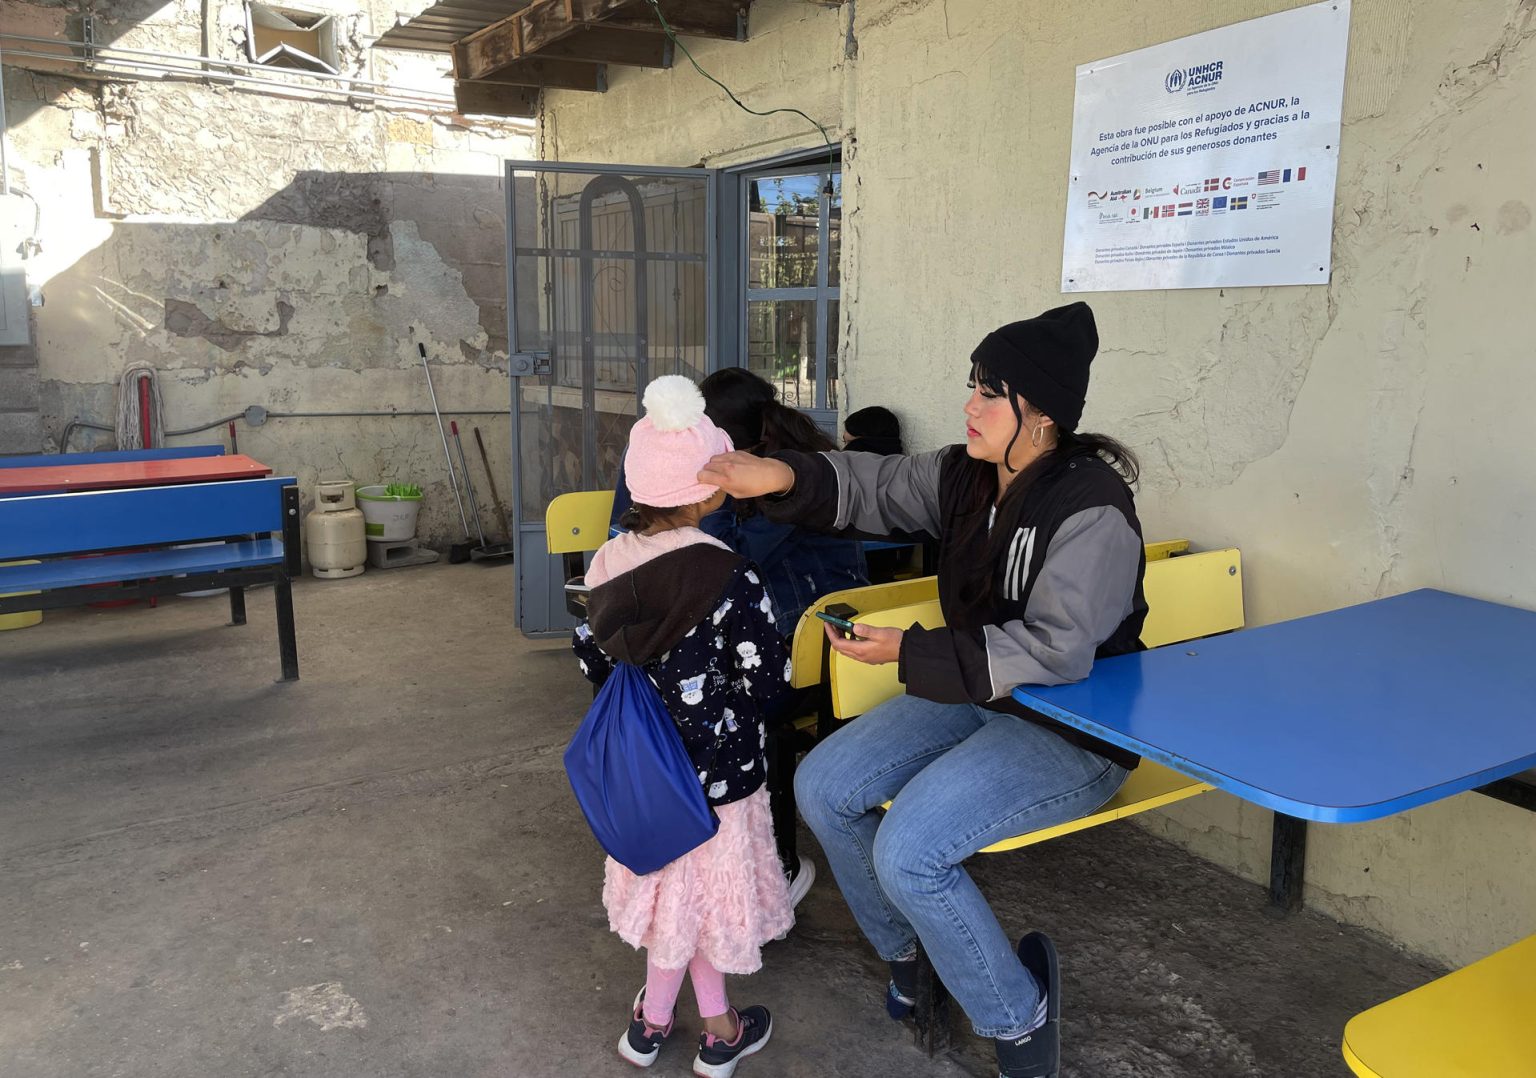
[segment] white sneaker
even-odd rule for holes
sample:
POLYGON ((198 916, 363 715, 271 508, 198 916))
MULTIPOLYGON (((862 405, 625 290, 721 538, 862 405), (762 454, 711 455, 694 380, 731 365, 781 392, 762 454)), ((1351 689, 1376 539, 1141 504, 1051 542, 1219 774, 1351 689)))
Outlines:
POLYGON ((809 858, 801 857, 799 860, 798 871, 789 875, 789 895, 792 908, 797 906, 809 890, 815 879, 816 873, 815 865, 809 858))
MULTIPOLYGON (((801 857, 798 864, 798 871, 785 874, 792 909, 798 905, 810 888, 815 878, 816 872, 814 863, 807 858, 801 857)), ((781 941, 787 938, 787 930, 774 937, 775 941, 781 941)))

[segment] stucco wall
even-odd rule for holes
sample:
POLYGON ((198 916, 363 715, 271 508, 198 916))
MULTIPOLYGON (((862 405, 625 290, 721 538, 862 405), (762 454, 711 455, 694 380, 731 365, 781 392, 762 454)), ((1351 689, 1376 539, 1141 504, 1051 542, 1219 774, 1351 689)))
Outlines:
MULTIPOLYGON (((1092 294, 1104 344, 1084 425, 1128 439, 1146 464, 1138 501, 1148 537, 1191 536, 1201 545, 1243 548, 1250 623, 1265 623, 1427 585, 1536 608, 1530 511, 1536 480, 1525 445, 1536 414, 1533 200, 1536 157, 1529 110, 1536 97, 1536 4, 1529 0, 1354 0, 1331 279, 1329 286, 1092 294)), ((1075 64, 1295 6, 1280 0, 998 3, 993 0, 863 0, 836 10, 798 0, 757 0, 751 42, 701 47, 700 61, 758 108, 794 104, 846 134, 843 355, 849 409, 880 402, 899 411, 917 448, 939 446, 957 436, 965 360, 976 340, 995 325, 1061 302, 1058 286, 1075 64), (846 60, 850 14, 857 60, 846 60)), ((1308 902, 1448 962, 1466 962, 1531 931, 1536 919, 1536 827, 1529 813, 1472 794, 1367 827, 1314 827, 1308 857, 1308 902)), ((764 122, 740 113, 688 68, 616 78, 604 99, 551 94, 549 134, 563 159, 723 165, 816 143, 782 116, 764 122)), ((1267 876, 1269 815, 1215 794, 1159 815, 1146 825, 1259 881, 1267 876)))
MULTIPOLYGON (((28 261, 28 282, 40 287, 45 304, 33 310, 35 342, 11 353, 35 361, 43 446, 56 446, 71 419, 114 422, 117 382, 126 368, 140 363, 157 369, 167 429, 189 428, 259 405, 273 412, 426 409, 430 407, 416 346, 423 342, 437 365, 437 392, 444 408, 492 413, 459 420, 484 432, 503 499, 510 495, 503 160, 535 153, 527 127, 367 103, 304 100, 283 91, 177 81, 101 80, 6 65, 5 84, 12 182, 38 202, 42 251, 28 261)), ((259 428, 237 423, 239 447, 310 487, 317 477, 419 482, 427 492, 419 534, 435 543, 463 537, 431 417, 272 419, 259 428)), ((450 91, 441 59, 367 49, 369 28, 393 21, 393 8, 336 3, 344 27, 339 49, 345 73, 376 81, 450 91)), ((100 38, 122 46, 198 55, 202 46, 201 3, 179 0, 169 5, 105 4, 100 38)), ((218 3, 210 31, 213 55, 245 60, 242 4, 218 3)), ((67 10, 5 2, 9 24, 74 32, 67 10)), ((110 433, 75 430, 69 448, 113 444, 110 433)), ((482 502, 490 496, 472 439, 467 447, 482 502)), ((175 444, 225 440, 220 429, 170 440, 175 444)))
MULTIPOLYGON (((821 144, 821 137, 804 118, 790 114, 754 116, 740 110, 716 87, 705 81, 679 52, 673 70, 610 68, 608 93, 549 92, 546 98, 546 158, 567 161, 722 167, 821 144)), ((835 142, 840 136, 845 97, 854 83, 853 66, 845 56, 847 20, 844 9, 805 0, 758 0, 750 9, 750 41, 746 43, 683 39, 701 66, 731 88, 743 102, 762 113, 778 108, 797 108, 823 125, 835 142)))

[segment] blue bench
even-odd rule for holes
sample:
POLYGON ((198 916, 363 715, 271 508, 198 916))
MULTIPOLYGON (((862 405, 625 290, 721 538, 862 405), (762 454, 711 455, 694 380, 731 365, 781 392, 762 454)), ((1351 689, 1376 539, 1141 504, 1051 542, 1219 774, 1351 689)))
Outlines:
POLYGON ((136 462, 142 461, 209 457, 226 455, 223 445, 212 444, 130 450, 116 450, 0 457, 0 468, 41 467, 60 465, 136 462))
POLYGON ((299 494, 294 477, 274 477, 117 490, 54 493, 0 499, 0 563, 40 558, 35 564, 0 565, 0 614, 81 605, 104 598, 96 584, 121 583, 111 596, 133 599, 228 587, 232 624, 246 624, 244 587, 261 583, 274 584, 282 681, 299 678, 290 581, 300 574, 299 494), (204 546, 170 547, 186 543, 211 543, 204 546))

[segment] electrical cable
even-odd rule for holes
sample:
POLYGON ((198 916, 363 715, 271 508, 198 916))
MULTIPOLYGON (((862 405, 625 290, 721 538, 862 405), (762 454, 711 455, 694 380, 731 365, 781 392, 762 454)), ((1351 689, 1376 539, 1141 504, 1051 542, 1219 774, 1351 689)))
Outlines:
MULTIPOLYGON (((748 113, 761 117, 782 113, 790 113, 802 117, 818 131, 829 149, 829 168, 835 166, 836 149, 823 125, 800 109, 789 107, 784 107, 761 111, 751 108, 742 102, 729 87, 706 71, 702 67, 679 38, 661 10, 659 0, 647 0, 660 22, 666 37, 686 56, 693 67, 699 74, 722 89, 734 104, 748 113)), ((831 178, 829 173, 825 194, 832 195, 831 178)))
MULTIPOLYGON (((264 412, 265 419, 328 418, 377 418, 433 416, 433 412, 412 410, 406 411, 369 410, 365 411, 291 412, 264 412)), ((84 429, 115 433, 116 426, 76 418, 67 423, 60 438, 60 455, 69 452, 69 443, 75 430, 84 429)), ((248 412, 241 412, 203 424, 183 429, 162 431, 164 437, 177 437, 200 433, 239 420, 251 421, 248 412)), ((499 416, 507 414, 506 409, 484 409, 480 410, 448 410, 440 413, 445 416, 499 416)))

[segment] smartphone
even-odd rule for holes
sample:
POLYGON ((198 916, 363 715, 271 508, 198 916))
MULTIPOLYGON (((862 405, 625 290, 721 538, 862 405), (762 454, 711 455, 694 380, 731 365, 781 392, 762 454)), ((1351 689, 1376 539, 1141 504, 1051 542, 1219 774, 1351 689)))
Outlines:
POLYGON ((844 618, 822 611, 817 611, 816 616, 843 632, 847 639, 859 639, 853 635, 854 623, 844 618))

